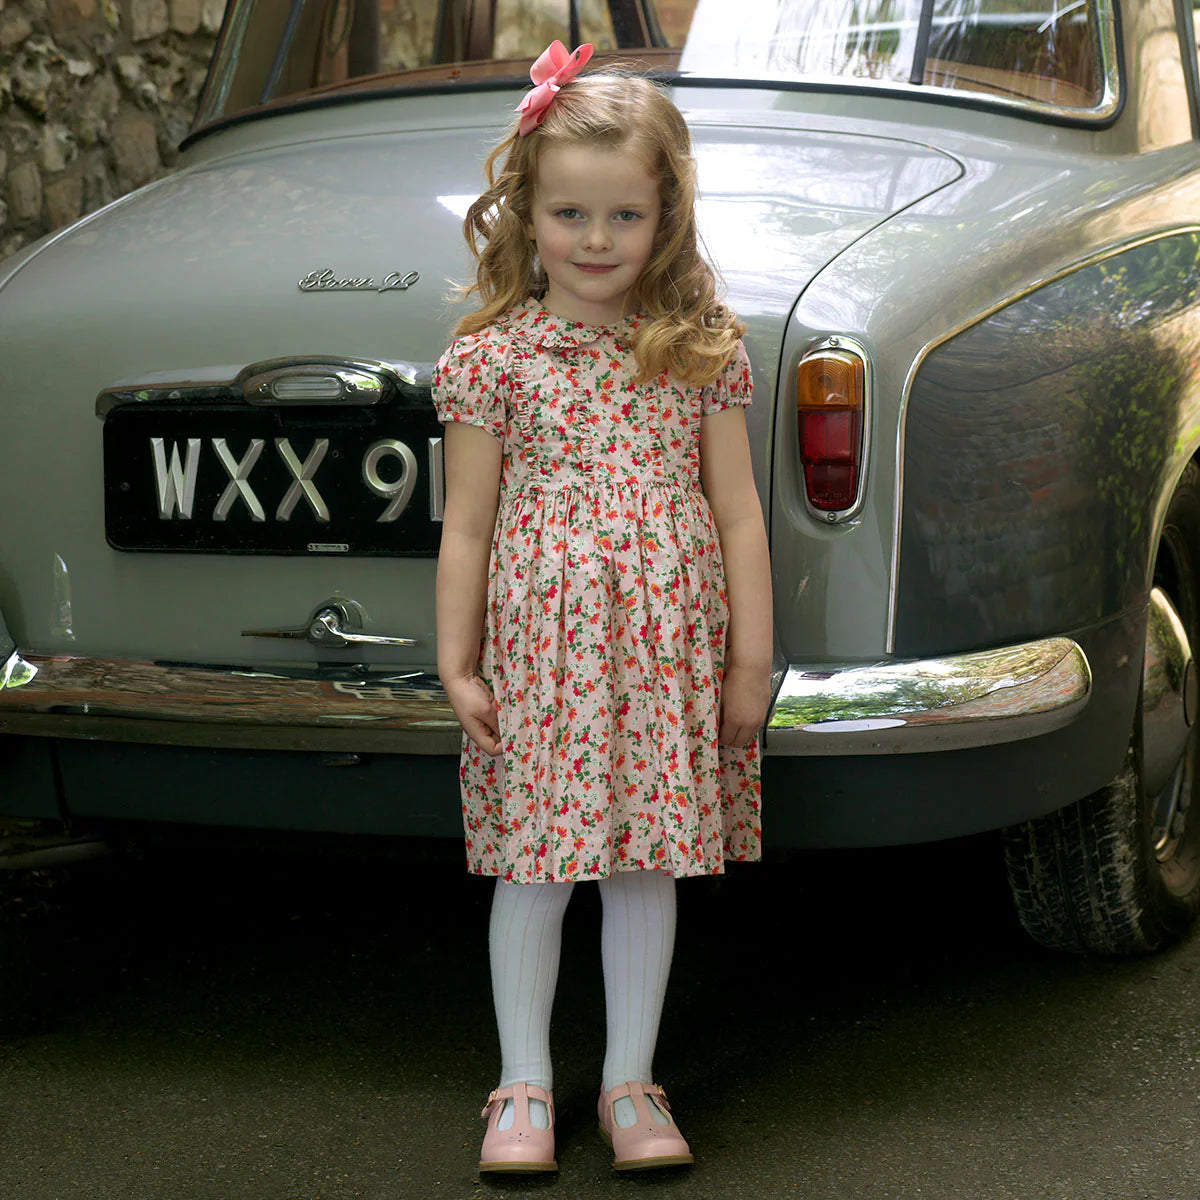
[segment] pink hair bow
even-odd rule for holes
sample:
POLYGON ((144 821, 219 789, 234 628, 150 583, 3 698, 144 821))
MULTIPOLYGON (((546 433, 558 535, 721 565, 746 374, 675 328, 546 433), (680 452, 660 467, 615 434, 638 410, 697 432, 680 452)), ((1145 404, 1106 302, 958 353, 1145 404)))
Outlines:
POLYGON ((530 77, 535 86, 524 98, 515 111, 521 114, 519 136, 526 136, 542 123, 553 100, 559 89, 575 77, 591 58, 594 49, 592 44, 583 44, 569 54, 562 42, 555 39, 530 68, 530 77))

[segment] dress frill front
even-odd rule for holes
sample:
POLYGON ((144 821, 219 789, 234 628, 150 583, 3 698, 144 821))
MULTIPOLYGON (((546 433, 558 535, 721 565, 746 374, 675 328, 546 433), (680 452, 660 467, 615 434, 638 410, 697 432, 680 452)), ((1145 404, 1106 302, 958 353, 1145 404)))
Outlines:
POLYGON ((749 367, 741 347, 717 382, 703 389, 676 387, 666 376, 638 385, 631 348, 639 318, 609 328, 565 323, 531 302, 495 325, 454 343, 438 365, 434 394, 441 420, 476 423, 501 439, 504 447, 500 502, 489 570, 487 610, 479 669, 499 704, 503 754, 493 759, 464 738, 460 772, 469 868, 515 881, 562 881, 602 877, 622 869, 658 869, 675 876, 722 872, 725 861, 758 859, 761 843, 759 746, 725 748, 716 743, 728 613, 719 541, 699 476, 699 433, 702 416, 750 399, 749 367))

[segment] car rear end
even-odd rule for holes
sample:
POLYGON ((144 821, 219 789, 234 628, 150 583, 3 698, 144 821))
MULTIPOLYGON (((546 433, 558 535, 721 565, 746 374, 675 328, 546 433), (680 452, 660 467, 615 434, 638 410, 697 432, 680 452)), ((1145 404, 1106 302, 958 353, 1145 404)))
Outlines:
MULTIPOLYGON (((973 527, 938 514, 940 471, 1002 482, 1039 430, 1019 415, 1004 441, 982 442, 940 403, 947 380, 962 389, 957 337, 1088 256, 1097 243, 1076 199, 1115 177, 1094 146, 1120 112, 1114 10, 1105 2, 1042 15, 998 1, 966 14, 921 2, 828 24, 812 4, 754 4, 734 29, 724 4, 658 5, 627 0, 575 10, 567 26, 536 8, 480 22, 481 5, 277 5, 247 0, 231 4, 182 170, 37 245, 0 268, 4 404, 0 418, 10 466, 0 479, 0 609, 8 650, 0 713, 10 757, 14 814, 113 828, 144 822, 394 834, 453 833, 457 828, 456 725, 434 676, 433 586, 441 502, 440 443, 428 382, 458 312, 447 292, 470 271, 460 223, 481 182, 481 163, 522 94, 526 65, 556 35, 662 74, 693 130, 702 189, 701 230, 746 326, 757 396, 749 416, 755 471, 771 526, 779 690, 765 733, 767 838, 777 845, 874 845, 952 836, 1041 817, 1105 781, 1120 767, 1139 684, 1140 626, 1120 617, 1137 596, 1055 608, 1062 590, 1012 612, 1008 597, 971 591, 1002 539, 971 540, 991 520, 1017 546, 1007 493, 982 497, 973 527)), ((1056 537, 1066 547, 1074 498, 1066 497, 1056 537)), ((1012 341, 990 349, 1001 367, 1012 341)))

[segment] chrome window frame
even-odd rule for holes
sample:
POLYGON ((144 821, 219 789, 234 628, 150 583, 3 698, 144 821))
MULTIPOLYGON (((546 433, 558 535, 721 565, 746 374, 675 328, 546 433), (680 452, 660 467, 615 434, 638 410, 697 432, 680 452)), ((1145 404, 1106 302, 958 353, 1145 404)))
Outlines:
POLYGON ((1175 0, 1175 9, 1181 56, 1187 87, 1193 139, 1200 138, 1200 63, 1197 56, 1200 50, 1197 46, 1193 5, 1191 0, 1175 0))

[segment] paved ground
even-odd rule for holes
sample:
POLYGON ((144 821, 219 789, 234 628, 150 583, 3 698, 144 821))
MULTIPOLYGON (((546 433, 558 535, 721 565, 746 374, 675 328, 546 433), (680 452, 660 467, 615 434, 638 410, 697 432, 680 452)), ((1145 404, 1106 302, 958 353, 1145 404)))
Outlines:
POLYGON ((494 1195, 587 1198, 659 1194, 695 1200, 799 1196, 811 1200, 1117 1200, 1194 1200, 1200 1192, 1200 937, 1151 960, 1120 963, 1066 959, 1038 952, 1013 925, 990 843, 975 841, 915 850, 783 858, 681 886, 681 932, 658 1067, 699 1159, 693 1169, 642 1177, 614 1176, 592 1120, 603 1027, 595 894, 579 892, 569 914, 556 1028, 561 1172, 557 1179, 480 1181, 475 1172, 480 1107, 496 1068, 484 953, 489 885, 462 875, 457 845, 412 845, 401 858, 258 856, 220 852, 97 866, 23 893, 27 925, 55 949, 36 963, 35 1017, 0 1033, 0 1196, 26 1200, 132 1197, 142 1200, 329 1200, 494 1195))

